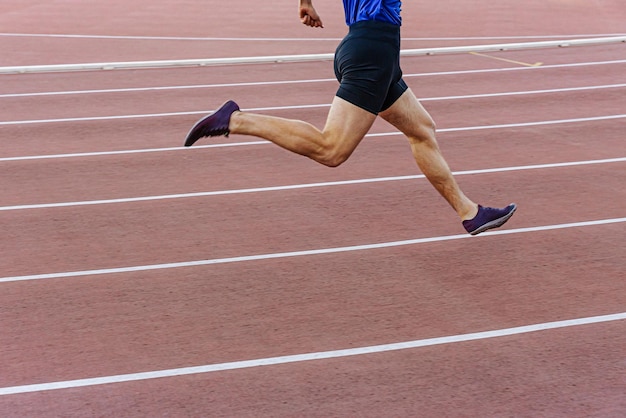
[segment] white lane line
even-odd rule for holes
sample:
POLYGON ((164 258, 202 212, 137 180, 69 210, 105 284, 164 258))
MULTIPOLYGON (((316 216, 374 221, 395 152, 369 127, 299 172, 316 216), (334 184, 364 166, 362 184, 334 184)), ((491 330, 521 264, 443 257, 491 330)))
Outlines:
MULTIPOLYGON (((157 148, 149 149, 123 150, 113 151, 89 152, 80 153, 60 154, 38 155, 32 156, 6 157, 0 158, 0 162, 32 160, 49 159, 85 157, 100 156, 122 155, 127 154, 137 154, 157 152, 161 152, 182 151, 189 152, 190 148, 180 147, 157 148)), ((255 141, 232 143, 223 143, 203 145, 194 145, 193 149, 216 148, 221 148, 258 145, 268 145, 272 143, 261 139, 261 141, 255 141)))
POLYGON ((481 130, 494 129, 511 128, 548 125, 576 123, 582 122, 601 121, 621 119, 626 118, 626 114, 619 115, 612 115, 584 118, 578 118, 555 120, 520 123, 505 124, 499 125, 491 125, 470 127, 458 128, 449 128, 443 129, 437 132, 453 132, 466 131, 481 130))
MULTIPOLYGON (((204 197, 281 191, 360 184, 390 182, 423 179, 425 175, 414 175, 372 178, 313 183, 241 189, 237 189, 201 192, 136 197, 126 198, 50 203, 7 206, 0 206, 0 212, 10 211, 44 209, 95 205, 128 203, 163 200, 204 197)), ((626 162, 626 157, 608 159, 532 165, 461 171, 452 172, 456 176, 484 174, 503 172, 531 170, 602 164, 626 162)))
POLYGON ((278 85, 306 84, 330 82, 336 82, 335 78, 329 78, 325 79, 282 80, 276 81, 246 82, 210 84, 170 86, 141 87, 131 88, 99 89, 85 90, 63 91, 23 93, 18 93, 0 94, 0 98, 9 98, 30 97, 45 96, 68 95, 95 94, 118 93, 157 91, 179 90, 219 88, 242 87, 267 86, 278 85))
POLYGON ((577 87, 563 88, 545 89, 537 90, 519 91, 495 93, 488 93, 468 95, 445 96, 428 98, 420 98, 419 101, 434 101, 455 100, 459 100, 481 98, 504 97, 509 96, 532 95, 541 94, 549 94, 574 92, 620 88, 626 87, 626 84, 611 84, 609 85, 585 86, 577 87))
MULTIPOLYGON (((178 112, 172 112, 148 114, 122 115, 89 117, 50 119, 13 121, 8 121, 0 122, 0 126, 20 125, 31 124, 59 123, 72 122, 97 121, 123 120, 132 119, 167 117, 198 115, 203 115, 215 111, 213 110, 192 111, 178 112)), ((301 105, 277 107, 266 107, 242 109, 243 111, 256 112, 272 110, 281 110, 304 109, 320 108, 329 107, 329 104, 317 104, 315 105, 301 105)))
POLYGON ((577 228, 622 223, 626 222, 626 217, 618 218, 560 224, 504 230, 498 230, 475 236, 466 234, 425 238, 370 244, 308 250, 284 252, 201 260, 182 262, 177 262, 114 268, 97 269, 78 271, 16 276, 0 278, 0 283, 16 282, 53 279, 139 272, 201 266, 287 258, 360 251, 371 250, 447 241, 474 238, 482 239, 494 236, 577 228))
MULTIPOLYGON (((0 122, 0 126, 8 126, 37 124, 61 123, 74 122, 107 121, 118 120, 168 117, 172 117, 196 115, 205 115, 215 110, 210 110, 192 111, 143 114, 104 116, 66 118, 30 120, 8 121, 4 121, 0 122)), ((253 112, 301 109, 326 108, 330 106, 329 104, 314 104, 312 105, 298 105, 288 106, 266 107, 241 109, 244 111, 253 112)), ((567 119, 564 121, 585 120, 602 120, 604 119, 583 118, 578 119, 567 119)), ((622 117, 625 115, 612 115, 607 118, 617 118, 622 117)), ((559 121, 555 121, 550 123, 559 123, 559 121)), ((488 127, 482 129, 490 129, 488 127)))
MULTIPOLYGON (((12 157, 4 157, 0 158, 0 162, 48 159, 73 158, 80 158, 96 156, 105 156, 131 154, 178 151, 189 152, 190 148, 180 147, 126 150, 92 152, 61 154, 37 155, 12 157)), ((438 134, 450 132, 457 132, 487 129, 503 129, 534 126, 595 121, 604 121, 624 118, 626 115, 610 115, 600 117, 537 122, 533 122, 516 124, 494 125, 471 127, 449 128, 442 128, 437 130, 438 134)), ((247 146, 268 145, 272 143, 264 140, 254 141, 223 143, 219 143, 203 145, 195 145, 193 149, 240 147, 247 146)), ((402 132, 392 132, 367 134, 366 137, 402 136, 402 132)))
MULTIPOLYGON (((172 90, 197 89, 227 87, 254 86, 279 85, 285 84, 308 83, 313 83, 323 80, 301 80, 297 81, 255 82, 246 83, 214 84, 196 85, 136 88, 93 90, 45 92, 0 94, 0 98, 18 98, 69 95, 104 94, 113 93, 143 92, 172 90)), ((523 95, 548 94, 620 88, 626 87, 626 84, 610 84, 606 85, 585 86, 547 89, 479 94, 432 97, 426 97, 418 99, 421 101, 430 101, 453 100, 497 97, 523 95)))
POLYGON ((240 369, 306 362, 382 353, 447 344, 451 344, 519 335, 529 333, 620 321, 626 319, 626 312, 550 322, 486 331, 440 337, 363 347, 263 358, 189 367, 90 378, 6 387, 0 388, 0 396, 103 385, 193 375, 240 369))
MULTIPOLYGON (((337 83, 335 78, 326 78, 322 79, 286 80, 251 82, 227 83, 171 86, 161 86, 111 89, 101 89, 62 91, 0 94, 0 98, 10 98, 43 96, 66 95, 92 94, 118 93, 173 90, 241 87, 280 85, 320 83, 331 82, 337 83)), ((441 72, 404 74, 403 78, 424 77, 450 75, 475 74, 509 71, 519 71, 529 68, 521 67, 512 67, 510 68, 470 70, 462 70, 441 72)), ((564 64, 546 65, 539 67, 531 67, 539 69, 553 69, 573 67, 624 64, 626 60, 615 60, 613 61, 588 62, 564 64)))

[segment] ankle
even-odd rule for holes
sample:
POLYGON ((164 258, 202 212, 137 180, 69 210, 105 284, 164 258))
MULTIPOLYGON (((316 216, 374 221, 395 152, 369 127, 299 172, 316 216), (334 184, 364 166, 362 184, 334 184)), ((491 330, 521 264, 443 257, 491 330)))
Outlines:
POLYGON ((233 112, 230 117, 229 123, 229 127, 228 128, 230 133, 240 133, 241 120, 240 117, 242 113, 240 110, 233 112))
POLYGON ((474 219, 478 213, 478 206, 477 204, 472 202, 464 207, 464 209, 458 213, 462 221, 474 219))

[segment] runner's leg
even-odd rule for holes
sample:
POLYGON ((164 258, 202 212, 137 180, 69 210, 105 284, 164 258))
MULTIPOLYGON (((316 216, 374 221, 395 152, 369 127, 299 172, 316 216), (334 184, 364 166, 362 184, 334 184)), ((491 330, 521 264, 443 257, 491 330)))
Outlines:
POLYGON ((431 183, 463 220, 471 219, 477 214, 477 204, 472 201, 462 192, 453 176, 451 171, 440 150, 435 135, 435 125, 433 120, 409 88, 392 106, 380 114, 380 116, 405 134, 409 141, 415 161, 420 169, 431 183))
POLYGON ((325 127, 322 131, 307 122, 244 112, 234 112, 231 118, 229 127, 231 134, 253 135, 270 141, 281 147, 293 152, 310 158, 320 163, 334 168, 347 160, 371 127, 377 116, 354 105, 339 97, 335 97, 330 109, 325 127))

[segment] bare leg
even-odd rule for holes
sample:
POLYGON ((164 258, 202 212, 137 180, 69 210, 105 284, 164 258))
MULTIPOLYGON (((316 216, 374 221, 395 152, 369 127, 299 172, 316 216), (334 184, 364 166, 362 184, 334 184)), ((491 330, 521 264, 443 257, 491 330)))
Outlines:
POLYGON ((243 112, 236 112, 231 116, 229 128, 230 132, 234 134, 252 135, 268 140, 285 149, 310 158, 320 163, 331 167, 335 167, 346 161, 372 126, 376 116, 336 96, 330 109, 325 128, 323 132, 306 122, 243 112))
POLYGON ((451 171, 440 150, 435 137, 435 124, 430 116, 409 88, 389 109, 379 115, 406 135, 409 140, 413 155, 417 165, 431 183, 463 220, 471 219, 478 213, 477 204, 464 195, 453 176, 451 171))

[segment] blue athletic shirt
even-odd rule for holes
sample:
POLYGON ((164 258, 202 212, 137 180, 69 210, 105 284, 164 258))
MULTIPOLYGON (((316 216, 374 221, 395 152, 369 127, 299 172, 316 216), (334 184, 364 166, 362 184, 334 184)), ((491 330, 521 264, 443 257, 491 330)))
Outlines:
POLYGON ((369 21, 373 20, 391 23, 397 25, 401 25, 401 0, 343 0, 346 22, 348 26, 360 21, 369 21))

